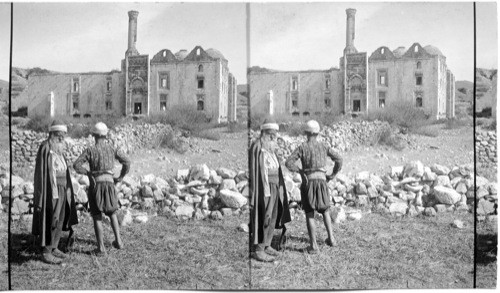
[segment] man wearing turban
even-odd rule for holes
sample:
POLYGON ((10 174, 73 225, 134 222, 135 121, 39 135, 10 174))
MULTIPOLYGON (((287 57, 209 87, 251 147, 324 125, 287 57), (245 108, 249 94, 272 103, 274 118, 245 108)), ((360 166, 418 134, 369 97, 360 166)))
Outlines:
POLYGON ((78 223, 74 193, 70 175, 66 159, 64 156, 64 136, 67 132, 67 127, 60 121, 55 120, 49 128, 49 138, 41 144, 37 153, 34 180, 34 211, 32 227, 32 234, 39 237, 37 243, 42 249, 42 260, 47 263, 52 264, 60 264, 67 255, 57 248, 63 231, 72 231, 72 226, 78 223))
POLYGON ((285 224, 291 221, 288 203, 288 199, 281 166, 275 152, 277 148, 276 137, 280 126, 272 120, 268 118, 261 127, 261 133, 260 138, 253 142, 250 148, 249 160, 250 166, 250 195, 251 217, 250 225, 251 241, 251 245, 254 246, 252 254, 253 258, 259 261, 270 262, 274 261, 278 253, 271 245, 272 240, 274 233, 274 229, 283 229, 282 240, 286 230, 285 224))

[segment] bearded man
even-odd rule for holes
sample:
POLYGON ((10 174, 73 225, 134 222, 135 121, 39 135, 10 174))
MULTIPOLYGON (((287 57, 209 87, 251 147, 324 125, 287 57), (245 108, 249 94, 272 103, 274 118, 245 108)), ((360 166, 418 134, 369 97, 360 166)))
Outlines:
POLYGON ((47 263, 52 264, 60 264, 67 255, 61 251, 58 247, 62 231, 72 231, 72 226, 78 224, 78 219, 76 210, 75 197, 66 158, 64 156, 64 137, 67 132, 67 127, 61 121, 55 120, 49 128, 49 138, 41 144, 37 153, 34 180, 34 211, 32 227, 32 234, 39 237, 37 243, 42 249, 42 260, 47 263))
POLYGON ((252 256, 255 260, 266 262, 272 262, 279 254, 271 245, 272 240, 274 233, 274 229, 283 229, 280 244, 282 244, 286 230, 285 224, 291 221, 288 203, 288 199, 281 166, 275 152, 277 148, 277 132, 279 128, 278 124, 268 118, 261 127, 261 133, 260 138, 253 142, 250 148, 249 162, 250 170, 250 196, 251 218, 250 226, 251 240, 251 245, 254 246, 252 256))

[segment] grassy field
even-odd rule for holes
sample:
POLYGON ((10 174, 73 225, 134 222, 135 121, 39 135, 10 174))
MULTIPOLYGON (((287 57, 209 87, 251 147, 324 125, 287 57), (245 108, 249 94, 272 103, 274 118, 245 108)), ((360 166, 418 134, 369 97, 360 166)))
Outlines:
POLYGON ((157 215, 144 224, 132 224, 121 231, 126 248, 122 250, 111 248, 112 232, 109 224, 105 225, 105 243, 108 248, 108 256, 98 257, 92 252, 96 246, 91 218, 85 218, 85 222, 80 223, 75 231, 75 242, 69 259, 65 265, 51 266, 40 261, 35 249, 32 245, 32 237, 28 232, 32 224, 22 220, 13 225, 12 289, 21 290, 40 290, 137 289, 220 289, 243 290, 249 287, 248 235, 236 229, 246 216, 234 216, 223 221, 180 221, 157 215))
POLYGON ((317 221, 320 252, 314 256, 302 251, 309 245, 305 219, 302 214, 289 225, 290 236, 285 250, 274 263, 262 263, 251 260, 251 289, 397 289, 416 288, 420 289, 443 288, 473 288, 473 216, 469 213, 447 213, 433 217, 401 218, 373 213, 365 215, 360 221, 345 222, 333 227, 339 246, 332 248, 325 245, 326 232, 321 221, 317 221), (450 225, 456 219, 462 220, 465 225, 464 229, 455 228, 450 225))

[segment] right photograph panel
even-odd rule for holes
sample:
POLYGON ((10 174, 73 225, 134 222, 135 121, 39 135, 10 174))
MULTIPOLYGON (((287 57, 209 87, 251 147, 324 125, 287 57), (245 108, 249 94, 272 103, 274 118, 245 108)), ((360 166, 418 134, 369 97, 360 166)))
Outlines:
MULTIPOLYGON (((474 47, 474 3, 288 3, 272 4, 252 3, 247 6, 250 53, 248 74, 251 142, 249 152, 251 195, 250 243, 251 247, 251 283, 253 289, 391 289, 472 288, 481 284, 475 282, 474 225, 474 206, 484 228, 491 237, 484 240, 486 248, 495 248, 493 258, 484 256, 483 287, 496 287, 496 239, 496 202, 496 171, 492 166, 476 171, 474 164, 474 47), (482 194, 475 192, 474 175, 482 194)), ((488 134, 488 127, 495 130, 495 119, 485 117, 483 125, 487 138, 496 139, 496 134, 488 134)), ((480 159, 496 162, 496 151, 478 152, 480 159)), ((496 90, 496 70, 484 70, 495 85, 486 90, 496 90)))

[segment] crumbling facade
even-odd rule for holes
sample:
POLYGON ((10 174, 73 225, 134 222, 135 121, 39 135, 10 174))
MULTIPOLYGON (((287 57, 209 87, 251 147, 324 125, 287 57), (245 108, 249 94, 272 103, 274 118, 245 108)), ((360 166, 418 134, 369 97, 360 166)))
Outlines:
POLYGON ((392 103, 407 102, 425 110, 432 118, 451 118, 455 116, 455 77, 446 64, 446 58, 436 47, 430 46, 423 47, 418 43, 414 43, 407 49, 400 47, 393 51, 383 45, 370 55, 365 52, 358 52, 354 45, 355 33, 355 9, 347 9, 346 34, 346 46, 339 63, 339 69, 334 68, 327 70, 286 72, 259 68, 256 71, 253 67, 249 73, 251 114, 286 114, 306 116, 326 111, 338 114, 358 114, 384 108, 392 103))
POLYGON ((121 67, 121 71, 98 73, 60 74, 46 74, 29 76, 27 89, 22 94, 28 102, 28 116, 42 115, 87 117, 107 115, 142 116, 157 114, 180 107, 188 107, 206 113, 207 117, 216 122, 236 121, 236 80, 229 70, 228 61, 220 52, 214 49, 205 50, 200 46, 196 46, 190 53, 183 49, 174 54, 169 49, 162 49, 150 59, 149 54, 140 54, 136 48, 138 11, 129 11, 128 46, 121 67))

